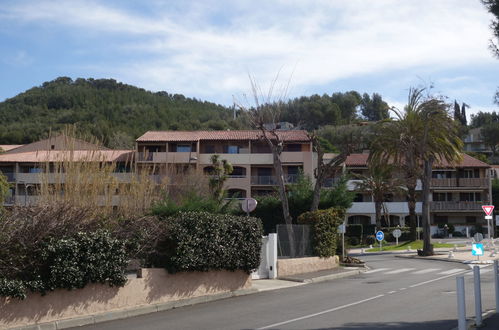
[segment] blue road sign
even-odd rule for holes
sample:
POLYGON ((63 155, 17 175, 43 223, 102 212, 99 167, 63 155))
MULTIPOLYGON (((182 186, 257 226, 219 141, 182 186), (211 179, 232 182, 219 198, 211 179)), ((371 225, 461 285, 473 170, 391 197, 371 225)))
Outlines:
POLYGON ((379 241, 383 241, 384 237, 384 233, 382 231, 378 231, 376 234, 376 239, 379 241))
POLYGON ((472 255, 475 256, 483 256, 484 252, 483 245, 484 244, 478 243, 472 245, 472 255))

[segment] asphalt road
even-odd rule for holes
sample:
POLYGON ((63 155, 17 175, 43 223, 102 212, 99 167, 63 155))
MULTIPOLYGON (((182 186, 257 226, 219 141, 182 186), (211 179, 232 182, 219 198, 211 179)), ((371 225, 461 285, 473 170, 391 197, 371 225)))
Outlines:
MULTIPOLYGON (((473 293, 473 280, 469 266, 457 263, 397 258, 390 255, 379 255, 364 257, 372 269, 364 274, 348 278, 243 296, 115 321, 82 327, 79 329, 107 329, 111 330, 140 329, 386 329, 451 329, 457 326, 456 287, 456 275, 465 274, 467 309, 467 317, 474 316, 473 293)), ((491 267, 484 267, 482 271, 482 293, 484 310, 494 308, 492 274, 491 267)))

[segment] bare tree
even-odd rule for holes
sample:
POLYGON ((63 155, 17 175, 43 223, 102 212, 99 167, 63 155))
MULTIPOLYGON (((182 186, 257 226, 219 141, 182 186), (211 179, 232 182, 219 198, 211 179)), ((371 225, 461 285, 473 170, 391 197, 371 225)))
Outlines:
POLYGON ((286 96, 289 83, 281 89, 277 98, 274 98, 274 93, 279 74, 272 82, 267 95, 263 94, 259 86, 253 77, 249 77, 251 85, 254 107, 246 107, 240 104, 237 106, 247 114, 249 121, 252 127, 260 131, 260 138, 269 148, 273 156, 273 165, 275 172, 279 196, 281 201, 284 220, 288 228, 288 238, 290 246, 290 253, 291 257, 295 257, 294 236, 292 226, 292 218, 290 214, 288 197, 284 178, 284 174, 281 157, 284 146, 283 134, 280 134, 277 129, 282 109, 284 105, 283 99, 286 96))

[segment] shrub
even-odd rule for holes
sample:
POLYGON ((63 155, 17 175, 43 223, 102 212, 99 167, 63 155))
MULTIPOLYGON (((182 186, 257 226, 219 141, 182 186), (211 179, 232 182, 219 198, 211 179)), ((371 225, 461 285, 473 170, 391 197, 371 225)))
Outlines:
POLYGON ((158 245, 157 254, 153 256, 152 263, 166 267, 168 271, 173 273, 183 271, 233 270, 242 270, 249 273, 260 265, 260 258, 262 227, 260 220, 252 217, 242 217, 224 214, 212 214, 205 212, 182 212, 167 219, 168 236, 158 245))
POLYGON ((365 241, 366 244, 369 245, 373 245, 376 241, 376 239, 374 235, 368 235, 370 236, 366 236, 365 241))
POLYGON ((363 225, 363 234, 364 236, 373 235, 375 234, 376 225, 374 224, 370 224, 366 225, 363 225))
POLYGON ((344 209, 339 209, 331 208, 329 209, 303 213, 298 219, 298 223, 310 224, 312 229, 312 236, 314 252, 320 257, 329 257, 335 255, 337 242, 337 228, 343 221, 345 212, 344 209))
POLYGON ((345 235, 349 237, 356 237, 360 239, 361 236, 362 238, 363 232, 363 225, 361 224, 350 224, 346 226, 346 231, 345 235))
POLYGON ((358 237, 352 236, 354 237, 349 237, 349 244, 352 246, 358 246, 360 243, 360 239, 358 237))
MULTIPOLYGON (((26 297, 27 289, 36 292, 46 293, 57 288, 64 288, 69 289, 82 288, 89 283, 107 283, 112 286, 121 286, 125 284, 126 280, 125 270, 128 262, 126 249, 123 241, 112 238, 109 232, 104 230, 85 233, 81 232, 72 237, 60 239, 52 238, 42 242, 40 247, 32 258, 37 261, 32 268, 19 274, 0 274, 0 295, 23 299, 26 297)), ((21 257, 29 262, 34 262, 26 255, 21 257)))

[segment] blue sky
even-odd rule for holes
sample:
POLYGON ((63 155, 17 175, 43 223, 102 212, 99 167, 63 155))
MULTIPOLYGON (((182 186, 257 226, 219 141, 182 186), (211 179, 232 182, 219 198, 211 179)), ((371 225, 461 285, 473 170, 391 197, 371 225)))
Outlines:
POLYGON ((492 100, 499 83, 499 60, 493 58, 488 48, 490 16, 478 0, 352 0, 204 1, 84 1, 2 0, 0 8, 0 101, 60 76, 92 78, 110 78, 154 91, 162 90, 228 105, 235 101, 243 103, 246 95, 252 93, 248 75, 252 75, 263 91, 269 90, 270 82, 280 73, 274 97, 279 97, 284 88, 288 97, 352 90, 371 93, 378 92, 393 106, 403 107, 409 87, 432 83, 436 92, 470 105, 470 112, 499 110, 492 100))

